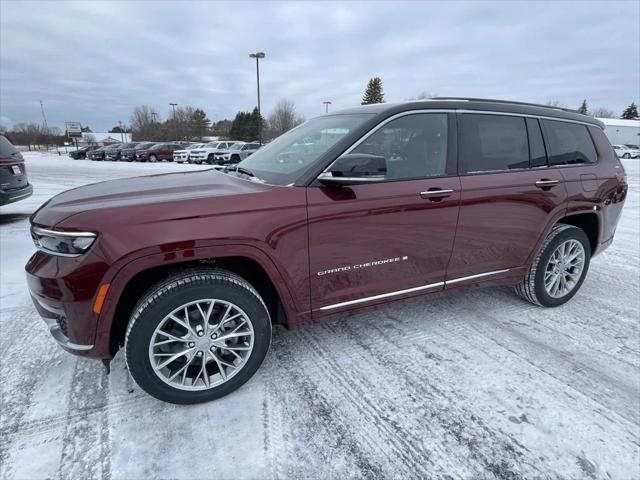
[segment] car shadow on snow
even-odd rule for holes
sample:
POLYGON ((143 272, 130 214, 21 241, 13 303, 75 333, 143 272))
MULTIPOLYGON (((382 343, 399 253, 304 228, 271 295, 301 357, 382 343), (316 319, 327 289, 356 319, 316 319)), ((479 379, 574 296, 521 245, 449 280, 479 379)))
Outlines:
POLYGON ((24 220, 29 218, 31 214, 29 213, 9 213, 5 214, 0 214, 0 225, 6 225, 24 220))

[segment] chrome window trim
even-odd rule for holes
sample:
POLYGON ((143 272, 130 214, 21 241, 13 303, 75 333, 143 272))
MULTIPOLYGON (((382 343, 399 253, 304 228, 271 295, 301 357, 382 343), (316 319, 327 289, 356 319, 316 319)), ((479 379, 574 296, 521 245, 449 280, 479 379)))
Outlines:
POLYGON ((476 279, 507 272, 511 269, 500 269, 502 270, 497 270, 453 279, 401 290, 386 293, 362 298, 338 303, 320 307, 319 310, 324 311, 376 300, 390 297, 443 286, 445 287, 450 284, 458 283, 476 279))
POLYGON ((528 118, 532 118, 556 121, 572 123, 575 123, 588 126, 599 127, 599 125, 583 121, 575 120, 553 117, 531 114, 526 114, 506 112, 498 112, 486 110, 475 110, 459 109, 455 112, 463 114, 476 114, 491 115, 512 116, 528 118))

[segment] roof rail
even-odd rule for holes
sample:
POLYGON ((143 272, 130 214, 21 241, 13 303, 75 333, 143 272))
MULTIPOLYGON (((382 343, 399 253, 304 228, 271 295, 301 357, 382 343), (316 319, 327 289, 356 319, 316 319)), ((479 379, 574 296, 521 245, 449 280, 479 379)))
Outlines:
POLYGON ((434 97, 430 100, 445 100, 468 101, 473 101, 490 103, 509 104, 517 105, 538 107, 554 109, 572 113, 581 114, 577 110, 561 107, 525 102, 491 99, 480 98, 460 97, 434 97))

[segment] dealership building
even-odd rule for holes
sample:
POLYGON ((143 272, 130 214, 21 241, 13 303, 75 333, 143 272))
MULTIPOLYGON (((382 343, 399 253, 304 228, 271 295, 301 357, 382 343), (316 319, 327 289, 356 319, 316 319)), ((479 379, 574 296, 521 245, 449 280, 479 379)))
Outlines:
POLYGON ((622 145, 627 144, 636 145, 640 145, 640 120, 629 120, 609 118, 597 118, 605 124, 605 133, 612 145, 622 145))

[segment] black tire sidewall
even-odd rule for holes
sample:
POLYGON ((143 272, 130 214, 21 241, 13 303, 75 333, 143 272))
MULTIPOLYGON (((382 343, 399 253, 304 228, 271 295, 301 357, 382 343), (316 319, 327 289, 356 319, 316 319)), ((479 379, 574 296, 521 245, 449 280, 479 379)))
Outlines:
POLYGON ((126 350, 127 364, 134 379, 142 389, 156 398, 167 402, 179 404, 191 404, 209 401, 227 395, 241 386, 253 376, 262 363, 269 348, 271 337, 271 324, 266 309, 260 300, 243 288, 223 279, 214 281, 194 283, 179 287, 148 306, 136 320, 127 338, 126 350), (163 382, 153 371, 148 355, 149 343, 157 325, 167 314, 185 303, 206 298, 215 298, 233 303, 242 309, 250 319, 254 330, 254 347, 249 359, 240 372, 222 385, 203 391, 185 391, 177 389, 163 382))
POLYGON ((569 301, 580 289, 583 282, 587 275, 590 264, 591 252, 591 248, 589 240, 584 231, 575 227, 560 232, 546 247, 540 258, 535 277, 535 293, 538 300, 544 307, 552 307, 559 306, 569 301), (585 253, 585 264, 580 279, 575 287, 567 295, 557 298, 551 297, 547 292, 544 285, 544 277, 547 265, 551 256, 558 246, 564 242, 573 239, 579 241, 583 246, 585 253))

